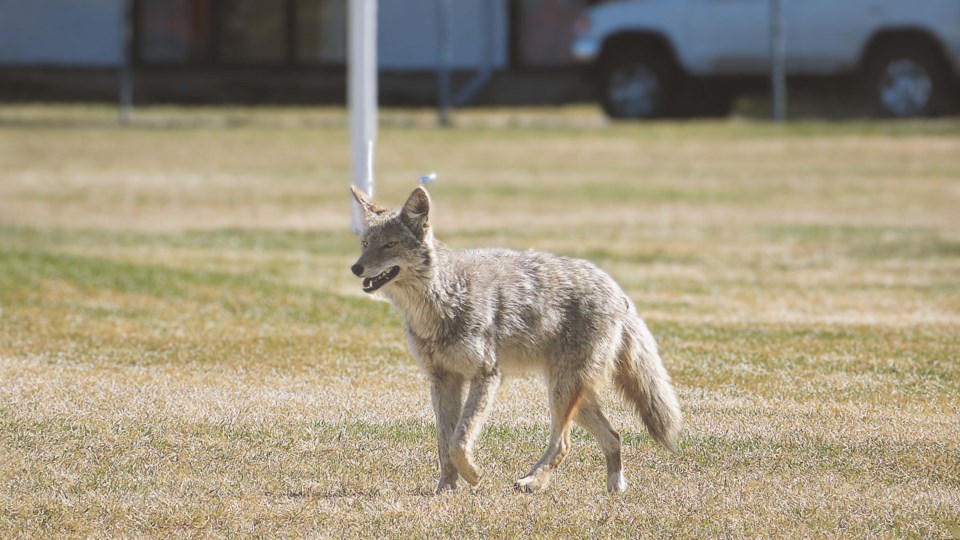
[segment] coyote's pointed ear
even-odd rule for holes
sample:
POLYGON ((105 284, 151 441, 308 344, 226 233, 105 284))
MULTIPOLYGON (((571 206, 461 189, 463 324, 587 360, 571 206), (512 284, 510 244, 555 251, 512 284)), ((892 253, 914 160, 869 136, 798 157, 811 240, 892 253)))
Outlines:
POLYGON ((422 238, 428 236, 430 227, 429 218, 429 214, 431 201, 427 192, 422 186, 418 186, 410 195, 401 210, 400 215, 404 223, 417 235, 422 238))
POLYGON ((355 201, 355 208, 358 209, 363 222, 362 226, 366 226, 367 222, 374 216, 386 212, 387 210, 371 199, 362 191, 354 185, 350 186, 351 193, 355 201))

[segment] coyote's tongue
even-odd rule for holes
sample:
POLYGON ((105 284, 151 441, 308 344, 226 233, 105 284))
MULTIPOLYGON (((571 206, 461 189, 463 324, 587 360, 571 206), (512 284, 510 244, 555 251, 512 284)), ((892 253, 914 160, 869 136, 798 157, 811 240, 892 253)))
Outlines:
POLYGON ((380 274, 372 278, 365 278, 362 285, 364 292, 371 293, 375 291, 393 279, 399 274, 400 270, 399 266, 395 266, 386 270, 380 274))

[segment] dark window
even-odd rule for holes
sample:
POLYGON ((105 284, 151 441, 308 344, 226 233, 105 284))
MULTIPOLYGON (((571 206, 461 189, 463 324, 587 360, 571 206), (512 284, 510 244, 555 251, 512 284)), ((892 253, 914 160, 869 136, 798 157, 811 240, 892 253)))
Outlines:
POLYGON ((513 23, 517 25, 515 36, 516 43, 515 61, 524 66, 559 66, 572 64, 572 59, 570 51, 573 37, 573 23, 589 2, 585 0, 519 0, 513 15, 517 20, 513 23))
POLYGON ((218 12, 220 27, 218 49, 220 59, 225 63, 248 64, 280 63, 286 61, 286 2, 274 0, 222 0, 218 12))
POLYGON ((212 0, 140 0, 136 10, 136 42, 138 57, 142 62, 157 64, 206 62, 210 59, 211 33, 212 26, 211 11, 212 0))
POLYGON ((346 63, 347 0, 296 0, 297 27, 296 32, 298 38, 297 49, 297 59, 302 63, 342 64, 346 63))
POLYGON ((258 65, 321 64, 344 65, 346 60, 347 0, 135 0, 136 58, 140 63, 150 65, 174 64, 187 65, 258 65))

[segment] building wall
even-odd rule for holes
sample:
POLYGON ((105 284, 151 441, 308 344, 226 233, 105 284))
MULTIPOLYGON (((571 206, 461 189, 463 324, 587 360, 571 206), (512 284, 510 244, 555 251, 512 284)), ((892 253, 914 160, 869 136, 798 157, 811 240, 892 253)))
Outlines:
MULTIPOLYGON (((384 69, 407 70, 433 69, 437 66, 439 54, 440 24, 438 9, 439 0, 381 0, 378 5, 379 13, 378 51, 380 68, 384 69)), ((451 67, 455 69, 466 69, 479 67, 484 64, 485 43, 489 42, 492 46, 490 61, 495 68, 507 67, 508 59, 508 22, 506 0, 448 0, 451 7, 449 36, 451 49, 451 67)))
MULTIPOLYGON (((0 64, 34 66, 115 66, 121 61, 120 24, 123 0, 0 0, 0 64)), ((439 0, 381 0, 378 4, 379 65, 382 69, 402 71, 435 69, 439 56, 439 0)), ((483 65, 487 54, 493 67, 506 67, 508 60, 507 0, 449 0, 451 7, 450 25, 451 69, 475 68, 483 65)), ((346 0, 326 0, 323 4, 326 15, 320 38, 323 44, 323 52, 317 60, 342 65, 346 59, 346 0)), ((190 2, 179 2, 188 7, 190 2)))
POLYGON ((122 0, 0 0, 0 64, 41 66, 50 65, 89 66, 93 67, 117 65, 121 59, 120 23, 122 10, 122 0))

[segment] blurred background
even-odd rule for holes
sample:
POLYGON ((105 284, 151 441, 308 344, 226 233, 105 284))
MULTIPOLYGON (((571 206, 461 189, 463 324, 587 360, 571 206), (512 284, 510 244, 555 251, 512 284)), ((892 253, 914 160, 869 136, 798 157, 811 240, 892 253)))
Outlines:
MULTIPOLYGON (((792 87, 789 104, 791 115, 841 117, 881 114, 888 116, 942 115, 956 111, 960 65, 960 7, 953 0, 925 0, 919 4, 878 0, 792 2, 785 0, 646 0, 630 2, 602 2, 583 0, 410 0, 380 3, 378 20, 380 104, 390 106, 424 106, 444 100, 455 105, 559 105, 600 101, 611 116, 628 117, 651 115, 635 109, 618 112, 610 101, 654 91, 675 102, 654 109, 653 115, 722 116, 732 111, 757 116, 770 115, 769 94, 779 55, 792 87), (437 74, 450 74, 453 89, 448 96, 438 96, 437 74), (895 104, 874 103, 885 90, 895 104), (615 69, 626 61, 631 69, 615 69)), ((346 96, 347 0, 92 0, 80 3, 68 0, 0 1, 0 100, 110 101, 118 92, 117 70, 128 62, 135 75, 135 103, 343 104, 346 96)))
MULTIPOLYGON (((130 52, 137 71, 137 99, 146 102, 343 103, 345 96, 347 0, 133 0, 131 18, 134 36, 130 52)), ((43 0, 28 3, 4 0, 0 60, 6 67, 4 97, 83 99, 110 99, 116 91, 113 71, 123 60, 121 32, 124 1, 102 0, 80 3, 61 0, 43 0)), ((572 72, 571 44, 573 22, 586 1, 524 2, 488 2, 471 0, 454 2, 449 17, 450 67, 462 73, 488 66, 509 77, 486 91, 479 103, 562 103, 588 97, 572 72), (545 71, 531 78, 531 71, 545 71)), ((379 3, 379 50, 382 103, 400 105, 434 103, 436 87, 433 77, 439 61, 438 46, 441 1, 419 0, 379 3)))

